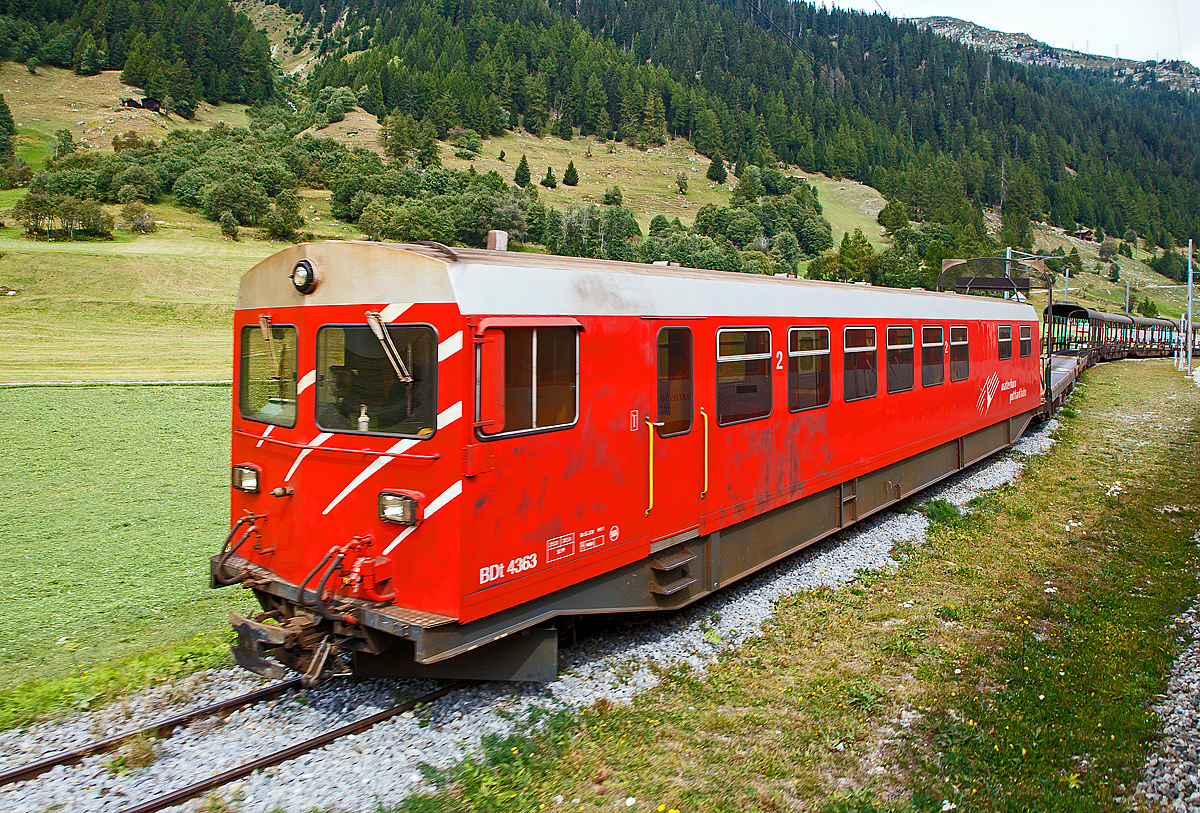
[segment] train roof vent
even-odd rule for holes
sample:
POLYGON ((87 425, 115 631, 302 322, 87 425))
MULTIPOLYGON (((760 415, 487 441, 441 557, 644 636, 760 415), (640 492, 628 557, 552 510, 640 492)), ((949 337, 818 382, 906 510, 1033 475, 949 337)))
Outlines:
POLYGON ((509 232, 502 230, 489 230, 487 237, 487 242, 486 246, 488 250, 507 251, 509 238, 509 232))

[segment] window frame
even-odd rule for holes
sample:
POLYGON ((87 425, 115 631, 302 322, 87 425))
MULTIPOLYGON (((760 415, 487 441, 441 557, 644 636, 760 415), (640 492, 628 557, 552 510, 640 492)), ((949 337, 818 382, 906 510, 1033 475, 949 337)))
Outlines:
POLYGON ((237 357, 238 365, 238 386, 236 396, 237 407, 239 416, 246 420, 281 428, 293 429, 298 425, 299 411, 299 370, 300 332, 297 325, 293 323, 270 324, 270 329, 291 329, 295 334, 295 358, 293 362, 293 383, 294 397, 292 423, 284 423, 266 420, 246 414, 242 402, 243 386, 246 380, 244 364, 246 357, 243 353, 248 332, 252 330, 262 330, 259 322, 244 324, 238 335, 237 357))
POLYGON ((714 380, 716 400, 715 413, 717 425, 722 427, 742 424, 769 418, 773 412, 774 403, 773 370, 773 337, 771 328, 765 325, 718 327, 715 337, 715 352, 716 363, 714 380), (768 410, 764 414, 732 421, 722 421, 720 406, 720 366, 722 362, 754 361, 763 360, 767 361, 766 378, 770 390, 767 395, 768 410), (720 350, 722 333, 766 332, 768 340, 766 354, 743 354, 735 356, 723 357, 720 350))
MULTIPOLYGON (((530 329, 534 331, 531 343, 532 371, 531 388, 531 420, 536 424, 537 416, 537 333, 538 329, 557 328, 568 328, 573 330, 575 355, 574 419, 570 423, 493 433, 484 433, 481 426, 475 426, 475 436, 483 441, 487 441, 515 437, 541 434, 566 430, 576 426, 580 419, 580 388, 581 381, 580 366, 581 346, 580 335, 583 331, 582 326, 577 324, 561 325, 545 325, 516 323, 506 324, 501 320, 497 320, 495 324, 488 324, 486 329, 530 329)), ((475 400, 475 422, 479 419, 482 382, 481 346, 476 342, 475 349, 474 390, 475 400)))
POLYGON ((1020 358, 1025 358, 1032 355, 1032 326, 1029 324, 1022 324, 1018 326, 1018 337, 1020 358))
POLYGON ((950 325, 950 331, 949 343, 950 349, 950 373, 949 377, 951 383, 970 380, 970 350, 969 325, 950 325), (966 359, 967 369, 966 374, 960 377, 955 377, 954 370, 955 361, 953 357, 953 351, 956 346, 963 346, 967 348, 966 359), (954 341, 954 331, 957 329, 964 331, 966 337, 964 341, 958 342, 954 341))
POLYGON ((688 336, 689 364, 689 378, 691 398, 689 403, 688 422, 687 428, 680 431, 666 433, 662 432, 662 427, 657 425, 661 419, 656 402, 655 418, 656 425, 655 430, 660 438, 668 438, 681 436, 689 433, 695 428, 695 399, 696 381, 695 358, 695 336, 690 326, 668 325, 660 328, 655 336, 656 361, 656 401, 657 403, 657 386, 661 383, 660 372, 658 368, 659 361, 657 352, 663 333, 669 330, 685 330, 688 336))
POLYGON ((916 366, 915 359, 916 337, 916 328, 912 325, 897 324, 893 325, 885 325, 885 344, 886 390, 888 394, 907 392, 915 390, 916 366), (912 373, 910 383, 908 387, 892 390, 891 373, 891 364, 888 354, 893 349, 902 350, 907 349, 913 352, 909 365, 912 373), (908 330, 910 334, 910 343, 906 345, 892 345, 889 334, 893 330, 908 330))
POLYGON ((997 324, 997 348, 998 360, 1003 361, 1012 359, 1013 355, 1013 349, 1012 324, 997 324), (1003 332, 1007 329, 1008 335, 1007 339, 1003 338, 1003 332), (1005 354, 1005 346, 1007 346, 1007 354, 1005 354))
POLYGON ((945 385, 946 381, 946 333, 943 325, 921 325, 922 357, 921 363, 922 375, 922 388, 945 385), (924 355, 925 347, 938 347, 939 359, 940 378, 937 382, 925 383, 925 368, 933 365, 926 365, 924 355), (935 343, 925 342, 924 330, 938 330, 939 340, 935 343))
POLYGON ((845 325, 843 329, 843 363, 842 367, 843 385, 843 399, 845 403, 851 403, 877 397, 879 389, 878 384, 879 373, 878 364, 878 328, 874 325, 845 325), (867 352, 874 354, 875 364, 874 368, 875 378, 875 386, 872 393, 852 398, 846 398, 846 377, 845 360, 848 353, 865 353, 867 352), (873 337, 871 348, 864 347, 848 348, 846 342, 846 335, 849 330, 870 330, 873 337))
POLYGON ((790 413, 796 413, 828 407, 832 402, 832 360, 831 331, 828 326, 818 325, 800 325, 798 326, 789 326, 787 334, 787 367, 785 372, 788 377, 787 389, 788 393, 788 408, 790 413), (790 380, 791 374, 791 360, 807 357, 818 357, 823 355, 828 359, 826 373, 829 379, 829 396, 824 403, 808 406, 792 407, 792 393, 790 380), (805 351, 799 350, 791 351, 791 338, 794 332, 805 331, 824 331, 826 338, 826 347, 825 351, 815 350, 805 351))
POLYGON ((385 330, 392 327, 405 327, 428 328, 433 334, 432 356, 433 420, 433 432, 427 435, 419 435, 329 428, 322 425, 319 419, 320 400, 317 389, 320 385, 320 332, 327 328, 363 328, 370 331, 370 325, 366 322, 357 322, 320 324, 313 336, 315 356, 314 362, 313 403, 313 425, 323 432, 359 436, 369 436, 418 440, 428 440, 436 436, 439 429, 437 422, 439 413, 438 404, 438 385, 440 362, 438 358, 438 348, 440 344, 440 336, 436 327, 428 322, 408 322, 398 323, 386 322, 383 326, 385 330))

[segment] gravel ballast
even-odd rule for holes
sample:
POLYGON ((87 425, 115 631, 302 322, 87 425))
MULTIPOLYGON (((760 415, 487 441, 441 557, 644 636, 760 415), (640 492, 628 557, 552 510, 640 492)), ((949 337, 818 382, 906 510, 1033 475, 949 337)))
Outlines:
MULTIPOLYGON (((550 684, 482 684, 454 693, 430 705, 233 784, 220 791, 238 810, 255 813, 278 810, 297 813, 317 807, 365 813, 429 787, 418 766, 448 767, 476 749, 483 735, 515 731, 535 708, 551 711, 588 707, 601 698, 620 704, 658 683, 658 668, 683 665, 700 673, 724 651, 759 633, 779 598, 802 591, 850 582, 857 572, 894 565, 893 548, 898 540, 922 544, 929 521, 921 514, 885 511, 682 611, 656 616, 640 626, 595 634, 569 650, 561 677, 550 684)), ((391 706, 398 696, 413 697, 441 684, 432 681, 376 680, 354 683, 337 681, 189 726, 158 745, 152 765, 117 776, 109 769, 113 755, 92 756, 79 766, 57 769, 34 780, 0 789, 0 809, 14 813, 38 813, 48 809, 112 813, 198 779, 391 706)), ((237 668, 209 671, 132 697, 108 708, 0 735, 0 770, 25 763, 63 749, 262 686, 266 682, 237 668)), ((962 508, 976 495, 1014 481, 1022 469, 1021 455, 1047 452, 1058 424, 1052 419, 1014 445, 1015 453, 997 456, 924 492, 922 500, 942 498, 962 508)))

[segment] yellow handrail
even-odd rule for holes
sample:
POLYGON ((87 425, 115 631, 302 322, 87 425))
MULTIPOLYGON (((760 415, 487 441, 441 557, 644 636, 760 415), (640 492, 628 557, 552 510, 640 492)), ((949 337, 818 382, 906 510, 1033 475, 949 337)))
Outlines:
POLYGON ((704 484, 703 489, 700 495, 702 499, 706 496, 709 485, 709 425, 708 416, 703 406, 700 410, 704 423, 704 453, 703 458, 704 462, 703 473, 703 480, 704 484))
POLYGON ((649 481, 648 506, 645 513, 648 517, 654 505, 654 422, 647 418, 645 423, 649 431, 649 481))

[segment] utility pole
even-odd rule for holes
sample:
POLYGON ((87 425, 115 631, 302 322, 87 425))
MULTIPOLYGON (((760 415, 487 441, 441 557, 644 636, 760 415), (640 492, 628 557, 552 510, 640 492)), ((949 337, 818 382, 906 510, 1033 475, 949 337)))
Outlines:
POLYGON ((1192 374, 1192 332, 1193 328, 1192 321, 1192 239, 1188 238, 1188 329, 1186 338, 1188 359, 1188 375, 1192 374))
POLYGON ((1130 312, 1130 283, 1127 279, 1126 284, 1127 292, 1126 290, 1125 309, 1125 313, 1127 316, 1130 312))
POLYGON ((1063 298, 1064 302, 1069 301, 1069 284, 1070 264, 1064 264, 1064 294, 1063 298))

